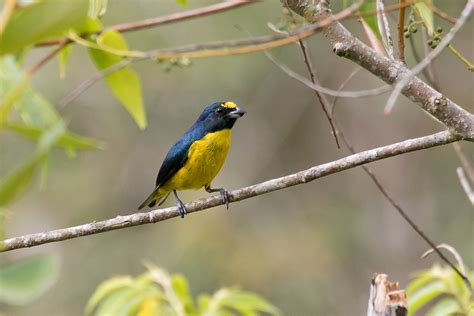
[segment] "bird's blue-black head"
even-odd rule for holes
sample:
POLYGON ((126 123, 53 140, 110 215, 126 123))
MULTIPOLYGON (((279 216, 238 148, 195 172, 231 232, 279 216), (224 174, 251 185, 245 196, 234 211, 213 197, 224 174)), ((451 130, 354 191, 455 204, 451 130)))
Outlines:
POLYGON ((239 107, 233 102, 217 102, 207 106, 203 111, 196 122, 198 124, 204 127, 208 132, 212 132, 217 131, 224 129, 231 129, 235 123, 237 119, 244 115, 246 113, 243 109, 239 107))

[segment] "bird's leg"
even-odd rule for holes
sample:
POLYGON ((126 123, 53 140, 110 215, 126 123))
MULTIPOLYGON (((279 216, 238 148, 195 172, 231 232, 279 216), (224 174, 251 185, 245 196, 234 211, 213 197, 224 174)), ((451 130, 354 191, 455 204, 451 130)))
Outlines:
POLYGON ((206 185, 205 188, 206 192, 211 193, 215 192, 219 192, 220 193, 223 200, 226 205, 226 208, 229 209, 229 200, 230 196, 228 191, 223 188, 216 188, 214 189, 209 186, 211 185, 206 185))
POLYGON ((187 212, 186 208, 184 204, 179 198, 175 189, 174 191, 173 189, 173 193, 176 199, 177 205, 181 218, 185 218, 184 217, 187 213, 187 212))

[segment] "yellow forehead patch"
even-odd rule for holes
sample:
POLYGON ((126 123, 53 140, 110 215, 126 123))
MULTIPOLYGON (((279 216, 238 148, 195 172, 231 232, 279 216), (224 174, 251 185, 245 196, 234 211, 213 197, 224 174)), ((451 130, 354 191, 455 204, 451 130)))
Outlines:
POLYGON ((233 102, 224 102, 226 103, 222 103, 221 106, 225 108, 229 108, 230 109, 235 108, 238 106, 233 102))

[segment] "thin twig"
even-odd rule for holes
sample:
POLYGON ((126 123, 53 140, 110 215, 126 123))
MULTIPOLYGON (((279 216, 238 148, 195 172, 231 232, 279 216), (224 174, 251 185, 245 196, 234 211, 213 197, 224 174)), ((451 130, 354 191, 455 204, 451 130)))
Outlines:
POLYGON ((452 27, 448 33, 440 42, 437 47, 427 54, 423 60, 410 70, 410 72, 400 79, 396 85, 386 104, 384 111, 386 114, 390 113, 399 95, 413 76, 417 74, 432 62, 444 49, 449 44, 456 34, 465 23, 470 15, 474 6, 474 0, 468 0, 459 18, 457 23, 452 27))
POLYGON ((39 69, 52 59, 65 47, 66 43, 65 41, 61 42, 57 47, 52 50, 43 58, 36 64, 30 68, 26 71, 29 76, 31 76, 36 73, 39 69))
MULTIPOLYGON (((315 94, 318 99, 322 109, 326 117, 331 129, 334 138, 338 149, 340 149, 340 146, 336 130, 332 121, 331 115, 328 113, 329 109, 326 105, 321 98, 321 96, 318 91, 314 90, 315 94)), ((312 66, 311 61, 308 55, 308 50, 303 40, 299 40, 298 43, 303 55, 304 61, 310 77, 312 84, 316 84, 315 78, 315 74, 312 66)), ((293 26, 296 27, 296 21, 291 10, 289 11, 293 26)), ((288 6, 288 3, 285 4, 288 6)))
POLYGON ((474 184, 474 169, 469 162, 463 151, 461 146, 458 144, 453 144, 454 149, 460 161, 463 168, 466 172, 470 181, 474 184))
POLYGON ((394 59, 393 48, 393 42, 390 30, 390 28, 386 15, 384 11, 384 4, 383 0, 376 0, 376 4, 378 11, 377 16, 377 20, 379 32, 382 38, 382 41, 389 58, 394 59))
MULTIPOLYGON (((114 30, 122 33, 139 30, 147 28, 154 27, 170 23, 198 17, 200 17, 233 9, 241 6, 258 2, 259 1, 232 0, 234 1, 228 1, 215 4, 209 6, 163 16, 132 22, 118 24, 107 27, 103 30, 114 30)), ((36 46, 48 46, 57 44, 64 40, 71 41, 66 38, 61 39, 57 39, 45 41, 37 44, 36 46)), ((91 33, 81 34, 83 37, 91 33)))
MULTIPOLYGON (((408 215, 403 209, 398 202, 397 203, 394 199, 383 186, 372 171, 367 166, 363 165, 361 166, 368 175, 372 180, 379 190, 389 202, 397 211, 415 232, 431 247, 433 251, 437 253, 439 257, 455 271, 465 282, 468 288, 471 290, 470 282, 466 275, 459 270, 437 247, 435 243, 428 237, 408 215)), ((343 132, 342 134, 339 128, 341 138, 348 148, 350 148, 350 152, 353 153, 355 152, 353 148, 347 142, 345 138, 343 132)))
POLYGON ((456 170, 459 180, 468 198, 472 205, 474 205, 474 192, 471 187, 469 182, 466 177, 464 173, 464 171, 462 167, 458 167, 456 170))
POLYGON ((303 76, 295 72, 276 58, 266 51, 264 51, 267 58, 290 77, 304 84, 310 88, 314 90, 331 96, 347 98, 358 98, 370 96, 376 96, 390 91, 391 87, 392 86, 386 85, 371 89, 351 91, 342 91, 330 89, 317 84, 312 83, 312 82, 303 76))
MULTIPOLYGON (((123 59, 123 60, 109 67, 95 73, 89 78, 84 81, 71 91, 62 98, 57 104, 58 108, 63 108, 72 102, 76 99, 89 88, 93 85, 98 81, 108 75, 125 67, 131 63, 132 61, 131 59, 123 59)), ((146 58, 140 58, 133 60, 134 61, 144 60, 146 58)))
MULTIPOLYGON (((401 62, 406 63, 405 58, 404 49, 405 51, 404 38, 404 33, 405 13, 405 8, 406 7, 402 6, 399 11, 398 30, 398 35, 397 33, 398 39, 398 52, 399 58, 401 62)), ((404 4, 405 0, 399 0, 399 4, 404 4)))
MULTIPOLYGON (((322 109, 328 121, 332 131, 333 136, 335 140, 338 149, 340 146, 336 130, 330 114, 329 109, 326 105, 322 100, 320 93, 316 90, 313 89, 314 92, 320 103, 322 109)), ((313 84, 317 84, 315 77, 314 69, 313 68, 310 59, 309 60, 307 49, 304 42, 300 40, 299 43, 302 52, 304 57, 304 61, 307 67, 309 75, 310 75, 311 81, 313 84)))
MULTIPOLYGON (((447 244, 441 244, 437 246, 436 245, 436 249, 444 249, 451 253, 454 257, 458 264, 463 274, 466 275, 466 269, 462 257, 457 250, 453 247, 447 244)), ((421 256, 423 259, 435 251, 433 249, 429 249, 421 256)))
MULTIPOLYGON (((269 180, 265 182, 231 191, 229 201, 235 202, 293 186, 307 183, 319 178, 353 168, 371 162, 415 151, 434 147, 461 140, 461 136, 453 134, 447 130, 432 135, 411 139, 385 146, 361 152, 350 156, 317 166, 286 176, 269 180)), ((103 232, 157 222, 180 216, 177 206, 163 209, 158 209, 145 213, 137 213, 125 216, 118 216, 114 218, 101 221, 95 221, 88 224, 40 233, 11 238, 0 242, 0 247, 3 252, 11 250, 36 246, 47 243, 55 242, 103 232)), ((186 204, 187 212, 191 213, 224 204, 220 196, 216 195, 186 204)))
MULTIPOLYGON (((371 179, 383 195, 405 220, 414 231, 424 240, 425 240, 440 257, 444 261, 453 268, 453 269, 466 283, 469 289, 471 289, 469 280, 455 265, 450 262, 448 258, 443 255, 441 251, 437 248, 435 243, 428 237, 408 215, 403 209, 398 202, 396 202, 392 196, 388 192, 381 183, 372 171, 365 165, 360 165, 363 169, 371 179)), ((339 125, 338 127, 338 133, 340 137, 346 146, 352 154, 355 154, 356 152, 354 148, 345 136, 339 125)), ((320 94, 320 93, 316 91, 319 100, 325 107, 329 108, 330 106, 329 102, 324 94, 320 94)), ((307 66, 309 72, 313 74, 313 79, 315 83, 319 83, 318 78, 314 74, 315 72, 311 64, 312 63, 306 63, 306 68, 307 66)), ((334 124, 337 125, 337 121, 333 116, 334 124)))
MULTIPOLYGON (((358 67, 348 75, 346 79, 342 82, 337 91, 342 91, 345 87, 359 71, 363 69, 364 68, 358 67)), ((331 115, 333 118, 336 109, 337 101, 339 100, 339 96, 335 96, 331 107, 331 115)))
MULTIPOLYGON (((426 76, 427 80, 435 89, 441 93, 443 93, 442 92, 436 71, 435 70, 435 63, 434 61, 430 63, 429 64, 429 65, 422 70, 423 74, 426 76)), ((423 50, 423 59, 427 55, 428 55, 430 51, 430 47, 428 45, 429 34, 426 28, 422 28, 421 33, 422 39, 421 43, 423 50)), ((418 64, 423 60, 421 59, 422 60, 417 60, 417 64, 418 64)))
POLYGON ((445 20, 452 24, 458 23, 456 22, 459 20, 449 15, 432 4, 431 3, 430 7, 433 12, 440 17, 445 20))

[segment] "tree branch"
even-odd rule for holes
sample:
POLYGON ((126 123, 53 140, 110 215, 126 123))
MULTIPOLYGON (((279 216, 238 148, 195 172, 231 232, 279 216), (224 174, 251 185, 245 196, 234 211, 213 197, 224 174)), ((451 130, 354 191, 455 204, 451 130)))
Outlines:
MULTIPOLYGON (((453 134, 447 130, 432 135, 411 139, 385 146, 365 151, 337 160, 317 166, 289 175, 239 189, 230 192, 230 202, 235 202, 293 186, 307 183, 316 179, 375 161, 406 153, 442 145, 461 140, 462 136, 453 134)), ((153 210, 146 213, 137 213, 125 216, 118 216, 114 218, 77 226, 40 233, 11 238, 0 242, 0 251, 4 252, 16 249, 32 247, 47 243, 55 242, 114 230, 163 221, 180 215, 177 207, 169 207, 169 208, 153 210)), ((223 204, 222 198, 218 195, 198 200, 186 204, 187 212, 191 213, 217 206, 223 204)))
MULTIPOLYGON (((225 11, 249 4, 256 3, 256 1, 242 0, 234 0, 215 4, 209 6, 172 14, 138 21, 118 24, 107 27, 103 30, 114 30, 122 33, 139 30, 184 20, 208 15, 225 11)), ((36 46, 47 46, 59 44, 64 41, 71 42, 68 38, 64 38, 60 39, 55 39, 46 41, 36 44, 36 46)), ((88 35, 88 33, 80 35, 88 35)))
MULTIPOLYGON (((416 76, 411 76, 411 71, 403 63, 394 61, 378 53, 355 37, 338 21, 334 21, 327 27, 323 31, 324 36, 328 39, 335 53, 339 56, 345 57, 353 61, 372 73, 389 84, 393 84, 402 78, 411 77, 402 90, 402 93, 439 121, 446 125, 450 130, 461 135, 466 139, 474 142, 474 115, 465 110, 448 98, 428 85, 416 76)), ((327 0, 320 0, 317 5, 313 5, 311 0, 288 0, 289 8, 309 21, 313 23, 332 15, 327 0)))

